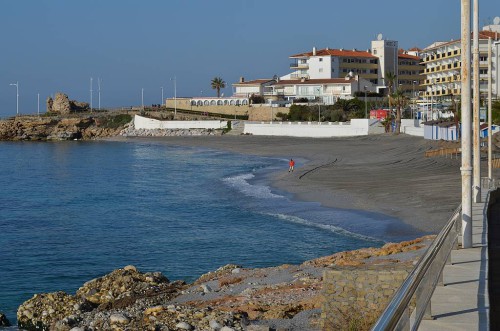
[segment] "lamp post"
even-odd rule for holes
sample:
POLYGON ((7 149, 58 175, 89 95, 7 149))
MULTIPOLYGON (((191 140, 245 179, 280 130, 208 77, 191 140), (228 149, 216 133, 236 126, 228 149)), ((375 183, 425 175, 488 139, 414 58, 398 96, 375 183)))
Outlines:
POLYGON ((37 114, 39 117, 40 113, 40 95, 41 94, 37 93, 37 114))
POLYGON ((10 86, 16 86, 16 116, 20 115, 19 114, 19 85, 18 81, 15 83, 11 83, 10 86))
POLYGON ((470 0, 461 0, 461 98, 462 141, 461 139, 462 153, 461 171, 462 181, 462 213, 461 217, 462 229, 462 248, 472 248, 472 161, 471 120, 471 79, 470 75, 471 51, 471 45, 470 38, 471 34, 470 21, 470 0))
POLYGON ((173 77, 175 78, 170 78, 171 82, 172 80, 174 84, 174 119, 176 116, 177 105, 176 96, 176 76, 173 77))
POLYGON ((92 88, 93 84, 93 79, 94 78, 90 77, 90 110, 92 113, 93 107, 93 92, 92 88))
POLYGON ((163 87, 160 87, 161 91, 161 101, 160 106, 163 106, 164 91, 163 87))
POLYGON ((101 84, 101 80, 102 79, 98 78, 98 107, 99 111, 101 108, 101 88, 100 90, 101 84))
POLYGON ((477 203, 481 202, 481 186, 480 153, 480 88, 479 77, 480 79, 479 70, 479 32, 479 0, 473 0, 473 72, 473 132, 473 194, 472 192, 473 202, 477 203))
POLYGON ((365 119, 368 118, 367 107, 367 86, 364 86, 365 102, 365 119))
POLYGON ((412 119, 414 119, 414 113, 416 109, 416 100, 415 89, 415 85, 417 82, 418 81, 413 81, 412 84, 413 104, 412 115, 412 119))
POLYGON ((143 91, 144 93, 144 88, 141 88, 141 105, 143 112, 144 110, 144 97, 143 99, 144 94, 143 91))

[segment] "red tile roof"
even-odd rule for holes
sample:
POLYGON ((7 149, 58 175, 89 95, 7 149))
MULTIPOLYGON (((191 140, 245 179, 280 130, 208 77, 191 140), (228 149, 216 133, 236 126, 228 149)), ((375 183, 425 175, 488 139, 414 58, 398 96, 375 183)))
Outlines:
POLYGON ((305 85, 326 84, 349 84, 353 81, 355 81, 354 77, 353 79, 347 80, 343 78, 333 78, 331 79, 308 79, 303 81, 299 79, 293 80, 282 80, 272 85, 301 85, 299 84, 305 85))
POLYGON ((409 59, 420 61, 420 57, 412 55, 401 53, 398 56, 398 58, 409 59))
MULTIPOLYGON (((487 39, 491 37, 493 41, 494 40, 500 40, 500 33, 489 31, 479 31, 479 39, 487 39)), ((440 43, 439 45, 431 47, 424 49, 427 51, 433 49, 439 48, 443 46, 452 44, 457 43, 461 43, 461 39, 459 39, 453 40, 453 39, 449 42, 440 43)), ((473 33, 471 33, 471 38, 473 38, 473 33)))
MULTIPOLYGON (((378 58, 377 57, 366 51, 351 50, 335 49, 322 49, 316 51, 316 56, 332 56, 353 57, 374 58, 378 58)), ((308 52, 304 53, 301 53, 290 56, 290 58, 301 57, 309 57, 313 56, 313 52, 308 52)))
POLYGON ((231 85, 261 85, 268 82, 273 81, 273 79, 257 79, 255 80, 248 81, 242 82, 234 83, 231 85))

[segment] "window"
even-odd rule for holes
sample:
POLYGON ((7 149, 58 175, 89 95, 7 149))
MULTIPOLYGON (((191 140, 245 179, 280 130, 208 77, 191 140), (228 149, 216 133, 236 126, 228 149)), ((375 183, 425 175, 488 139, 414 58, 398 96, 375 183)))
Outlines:
POLYGON ((332 68, 332 73, 335 72, 334 68, 333 70, 332 68))
POLYGON ((319 62, 322 62, 323 60, 323 58, 319 58, 319 62))
POLYGON ((320 73, 323 72, 323 68, 319 68, 319 71, 320 73))
POLYGON ((373 54, 377 54, 377 50, 375 48, 373 51, 373 54))

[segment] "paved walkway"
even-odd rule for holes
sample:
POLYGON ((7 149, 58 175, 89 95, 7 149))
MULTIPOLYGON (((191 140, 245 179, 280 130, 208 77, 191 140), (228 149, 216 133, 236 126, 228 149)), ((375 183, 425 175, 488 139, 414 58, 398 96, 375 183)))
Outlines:
POLYGON ((444 267, 444 286, 437 286, 431 300, 431 307, 434 320, 422 320, 419 330, 425 331, 430 330, 489 330, 489 307, 488 284, 488 267, 487 228, 483 214, 487 191, 482 189, 483 203, 474 203, 472 212, 473 220, 473 248, 456 250, 452 251, 452 264, 444 267))

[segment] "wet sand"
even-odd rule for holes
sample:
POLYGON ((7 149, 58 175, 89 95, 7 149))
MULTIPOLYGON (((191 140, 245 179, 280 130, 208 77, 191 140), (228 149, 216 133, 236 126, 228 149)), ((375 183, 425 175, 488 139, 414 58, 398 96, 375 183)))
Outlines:
POLYGON ((441 143, 417 137, 402 135, 396 136, 387 134, 361 137, 321 139, 307 138, 252 136, 196 136, 150 138, 129 138, 117 137, 112 140, 145 140, 159 142, 174 146, 195 146, 261 156, 269 156, 283 158, 283 171, 277 172, 271 178, 272 186, 294 194, 296 199, 319 202, 326 207, 353 209, 380 213, 395 217, 421 231, 429 233, 438 233, 460 202, 461 189, 460 160, 441 157, 426 158, 423 153, 429 149, 439 147, 441 143), (288 161, 291 157, 298 161, 294 173, 288 173, 288 161))

